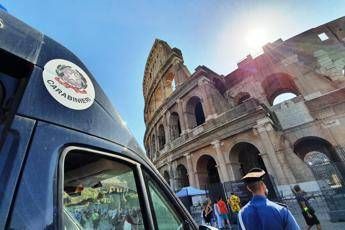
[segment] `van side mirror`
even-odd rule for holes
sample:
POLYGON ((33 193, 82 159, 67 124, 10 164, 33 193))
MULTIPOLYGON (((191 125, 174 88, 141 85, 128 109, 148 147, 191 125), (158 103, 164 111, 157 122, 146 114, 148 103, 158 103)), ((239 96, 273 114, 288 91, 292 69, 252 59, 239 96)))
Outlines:
POLYGON ((202 230, 218 230, 218 228, 211 226, 203 225, 199 225, 199 228, 197 229, 202 230))

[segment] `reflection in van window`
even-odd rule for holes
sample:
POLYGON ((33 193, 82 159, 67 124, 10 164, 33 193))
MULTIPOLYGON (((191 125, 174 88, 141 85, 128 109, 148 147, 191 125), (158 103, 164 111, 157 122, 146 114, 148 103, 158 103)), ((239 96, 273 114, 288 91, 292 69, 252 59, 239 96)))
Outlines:
POLYGON ((151 197, 153 207, 155 214, 157 225, 160 230, 174 230, 183 229, 183 223, 178 216, 178 215, 169 204, 169 203, 164 196, 158 189, 158 186, 153 184, 150 180, 148 183, 149 192, 151 197))
POLYGON ((123 163, 101 155, 93 153, 77 152, 72 152, 67 154, 64 165, 64 187, 63 198, 64 212, 63 227, 76 226, 73 228, 90 229, 144 229, 143 219, 139 203, 139 199, 137 191, 133 168, 123 163))

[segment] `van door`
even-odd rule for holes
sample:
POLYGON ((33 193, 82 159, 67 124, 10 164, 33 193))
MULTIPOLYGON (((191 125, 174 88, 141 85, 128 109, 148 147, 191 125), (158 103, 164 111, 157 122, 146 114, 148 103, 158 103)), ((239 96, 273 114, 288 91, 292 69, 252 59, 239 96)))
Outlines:
POLYGON ((162 189, 159 180, 154 176, 152 171, 137 162, 125 157, 85 148, 75 147, 69 147, 64 150, 64 153, 60 161, 60 213, 60 219, 59 223, 60 229, 147 229, 172 230, 193 229, 192 221, 188 222, 188 218, 178 206, 172 197, 162 189), (141 173, 143 169, 145 176, 141 173))
POLYGON ((60 217, 59 225, 61 229, 152 229, 152 225, 150 213, 145 201, 147 197, 141 185, 141 181, 140 164, 125 157, 94 150, 76 147, 68 147, 64 152, 60 162, 60 217))
MULTIPOLYGON (((115 226, 121 229, 166 229, 158 226, 160 222, 158 213, 158 209, 154 205, 157 197, 150 198, 142 173, 142 169, 149 174, 153 181, 160 181, 153 171, 142 158, 125 148, 105 140, 72 130, 44 122, 38 121, 35 130, 27 156, 26 162, 11 210, 10 221, 6 227, 13 229, 63 229, 104 228, 115 226)), ((162 203, 167 204, 166 210, 176 212, 172 214, 176 220, 173 226, 177 229, 185 228, 182 220, 189 219, 178 206, 177 202, 172 199, 172 195, 165 191, 158 196, 163 199, 162 203)), ((165 187, 161 182, 153 185, 157 187, 165 187)))

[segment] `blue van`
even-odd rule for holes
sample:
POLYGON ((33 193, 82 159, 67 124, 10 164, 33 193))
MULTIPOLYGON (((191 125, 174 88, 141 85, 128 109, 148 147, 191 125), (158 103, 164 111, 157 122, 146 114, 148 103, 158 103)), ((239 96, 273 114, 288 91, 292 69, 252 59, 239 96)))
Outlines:
POLYGON ((1 144, 0 161, 0 229, 198 229, 197 225, 142 151, 92 75, 78 58, 63 46, 0 9, 0 114, 1 144))

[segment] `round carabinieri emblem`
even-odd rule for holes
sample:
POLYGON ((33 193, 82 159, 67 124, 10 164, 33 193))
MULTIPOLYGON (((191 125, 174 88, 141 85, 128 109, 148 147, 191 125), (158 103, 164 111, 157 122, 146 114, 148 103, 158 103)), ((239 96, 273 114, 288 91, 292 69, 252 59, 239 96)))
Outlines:
POLYGON ((95 91, 91 79, 87 75, 80 67, 69 61, 61 59, 53 59, 46 63, 44 67, 43 74, 43 78, 44 84, 51 96, 61 104, 71 109, 80 110, 86 109, 92 105, 94 101, 95 97, 95 91))

